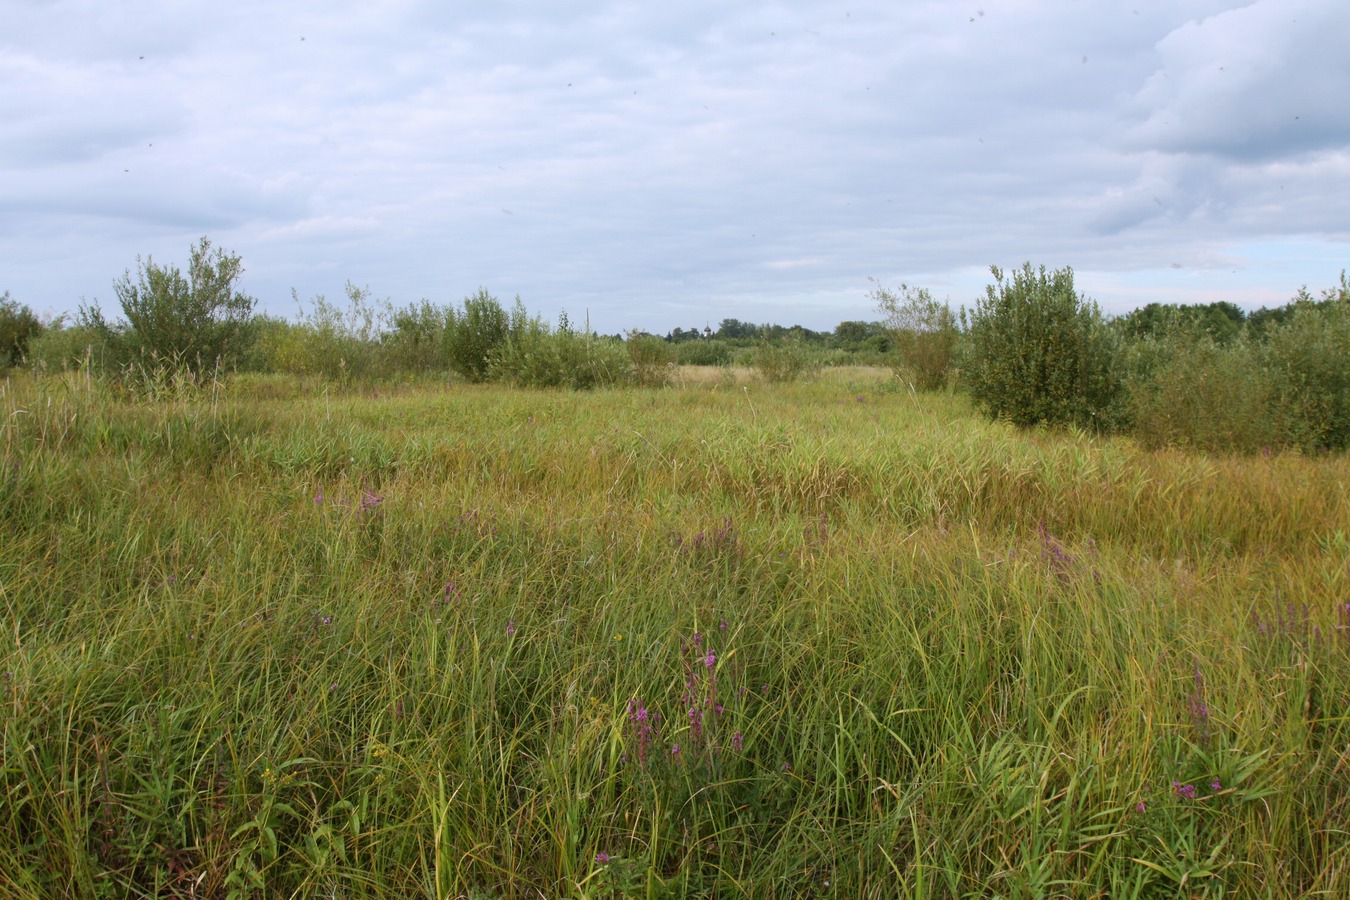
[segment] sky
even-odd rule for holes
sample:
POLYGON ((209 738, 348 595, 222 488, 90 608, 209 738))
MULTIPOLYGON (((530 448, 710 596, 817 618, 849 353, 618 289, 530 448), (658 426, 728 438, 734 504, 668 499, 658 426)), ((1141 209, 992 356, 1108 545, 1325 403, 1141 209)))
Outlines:
POLYGON ((1305 283, 1317 294, 1350 265, 1350 19, 1341 0, 1202 0, 886 2, 651 2, 433 2, 429 0, 199 3, 162 0, 0 0, 0 290, 46 316, 94 303, 118 313, 112 282, 143 259, 182 266, 201 236, 244 259, 242 286, 268 314, 295 318, 317 294, 343 303, 348 282, 393 305, 455 303, 481 288, 551 319, 561 311, 603 333, 715 326, 724 318, 831 329, 840 321, 880 319, 870 292, 906 283, 970 306, 991 280, 990 265, 1073 267, 1077 288, 1114 315, 1149 302, 1282 305, 1305 283))

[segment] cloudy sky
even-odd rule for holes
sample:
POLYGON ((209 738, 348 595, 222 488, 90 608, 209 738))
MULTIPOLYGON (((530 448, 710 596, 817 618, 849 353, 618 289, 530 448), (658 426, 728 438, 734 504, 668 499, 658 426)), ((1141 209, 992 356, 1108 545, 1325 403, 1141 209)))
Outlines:
POLYGON ((988 281, 990 264, 1073 266, 1079 288, 1114 313, 1145 303, 1231 300, 1249 308, 1285 302, 1301 284, 1326 288, 1350 262, 1350 25, 1343 0, 1125 0, 1119 4, 1068 0, 553 2, 547 0, 233 3, 156 0, 0 0, 0 291, 49 315, 95 300, 114 312, 113 280, 143 256, 181 264, 200 235, 244 257, 244 287, 271 314, 295 315, 293 294, 341 299, 348 280, 400 305, 421 299, 451 304, 480 287, 551 317, 564 309, 603 332, 700 326, 727 317, 829 329, 843 319, 875 318, 868 291, 906 281, 968 304, 988 281))

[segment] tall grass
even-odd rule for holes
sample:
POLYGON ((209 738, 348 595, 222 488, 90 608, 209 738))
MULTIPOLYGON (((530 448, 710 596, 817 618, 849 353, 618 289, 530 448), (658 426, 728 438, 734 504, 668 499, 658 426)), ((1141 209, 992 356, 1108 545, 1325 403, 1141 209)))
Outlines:
POLYGON ((0 881, 11 896, 955 896, 1345 895, 1347 884, 1350 507, 1344 457, 1213 458, 1081 434, 1017 431, 981 420, 958 395, 914 396, 842 372, 798 385, 709 384, 662 391, 526 392, 484 385, 316 392, 259 377, 151 404, 112 396, 88 379, 7 380, 0 389, 0 607, 3 611, 0 881))

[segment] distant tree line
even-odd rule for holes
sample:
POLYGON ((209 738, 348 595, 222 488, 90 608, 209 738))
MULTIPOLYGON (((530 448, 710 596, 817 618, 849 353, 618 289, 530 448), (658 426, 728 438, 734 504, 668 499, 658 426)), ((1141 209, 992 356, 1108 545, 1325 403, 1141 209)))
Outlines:
POLYGON ((664 337, 642 332, 604 337, 562 315, 554 324, 528 312, 518 296, 509 308, 483 288, 448 307, 425 301, 401 307, 373 300, 368 290, 348 283, 345 305, 317 296, 306 302, 293 292, 299 313, 292 321, 256 313, 256 301, 239 289, 242 261, 204 238, 190 249, 187 271, 146 258, 113 283, 123 317, 110 320, 97 305, 82 305, 75 316, 45 323, 6 292, 0 296, 0 371, 25 365, 39 373, 81 368, 128 392, 151 395, 239 372, 274 373, 346 382, 453 376, 470 383, 495 381, 528 387, 658 386, 668 383, 679 365, 752 366, 768 381, 792 381, 828 365, 886 365, 912 390, 963 390, 990 416, 1021 427, 1062 426, 1130 434, 1150 446, 1179 445, 1212 451, 1341 450, 1350 446, 1350 284, 1346 278, 1315 296, 1304 287, 1282 307, 1245 312, 1230 302, 1190 305, 1153 303, 1112 319, 1074 288, 1072 269, 992 269, 993 281, 971 307, 954 308, 920 287, 875 288, 871 295, 879 321, 844 321, 831 332, 723 318, 715 327, 672 328, 664 337))

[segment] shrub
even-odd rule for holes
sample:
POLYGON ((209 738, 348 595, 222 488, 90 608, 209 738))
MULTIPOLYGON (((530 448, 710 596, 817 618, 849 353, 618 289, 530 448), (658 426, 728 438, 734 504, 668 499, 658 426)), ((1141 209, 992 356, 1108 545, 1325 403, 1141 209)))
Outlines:
POLYGON ((27 360, 30 368, 39 372, 58 372, 81 368, 87 365, 93 370, 100 370, 103 362, 104 351, 103 336, 88 327, 66 324, 63 319, 58 319, 29 343, 27 353, 27 360))
POLYGON ((263 368, 282 373, 319 376, 341 382, 361 381, 377 376, 381 367, 379 343, 386 316, 370 301, 370 291, 348 282, 345 287, 349 306, 345 312, 322 295, 316 295, 310 302, 310 308, 307 312, 296 290, 291 293, 300 310, 298 321, 289 325, 275 325, 264 329, 264 340, 268 345, 263 357, 263 368))
POLYGON ((790 382, 819 371, 821 365, 820 360, 807 346, 803 339, 795 335, 774 340, 761 340, 754 349, 751 364, 763 379, 772 383, 790 382))
POLYGON ((659 387, 668 384, 673 376, 675 365, 675 347, 659 337, 634 331, 628 335, 626 346, 631 366, 631 376, 634 382, 641 386, 659 387))
POLYGON ((885 315, 885 323, 897 361, 897 373, 908 378, 918 390, 935 390, 948 386, 953 369, 953 363, 959 335, 956 318, 948 303, 935 301, 928 290, 902 284, 897 294, 879 286, 871 295, 879 311, 885 315))
POLYGON ((109 325, 97 307, 81 309, 81 324, 98 332, 116 353, 118 363, 158 369, 184 370, 195 374, 219 366, 232 367, 245 350, 249 333, 248 326, 256 301, 235 287, 243 271, 240 257, 213 246, 205 236, 191 250, 186 276, 175 265, 159 266, 150 257, 138 261, 135 281, 129 270, 113 285, 127 323, 124 327, 109 325))
POLYGON ((489 371, 490 376, 523 387, 566 387, 586 389, 622 383, 630 378, 630 360, 622 341, 609 338, 599 338, 588 331, 581 333, 573 331, 565 313, 561 316, 558 329, 554 332, 539 316, 530 316, 518 298, 511 314, 507 337, 492 355, 489 371))
POLYGON ((19 304, 12 299, 9 292, 5 291, 0 297, 0 372, 4 372, 8 367, 20 365, 25 359, 30 343, 43 332, 43 327, 30 308, 19 304))
POLYGON ((421 374, 444 370, 449 367, 448 348, 445 338, 454 310, 438 307, 426 299, 418 303, 388 312, 393 327, 381 335, 380 346, 383 363, 382 368, 390 374, 400 373, 421 374))
POLYGON ((1140 341, 1137 353, 1150 352, 1157 360, 1129 384, 1129 407, 1135 435, 1147 446, 1185 446, 1207 451, 1253 452, 1284 444, 1274 413, 1273 393, 1259 346, 1242 337, 1225 344, 1201 332, 1203 325, 1192 325, 1140 341))
POLYGON ((731 365, 734 354, 734 348, 724 340, 703 338, 698 340, 683 342, 675 345, 676 361, 679 365, 715 366, 731 365))
POLYGON ((1074 291, 1072 270, 1067 268, 1047 274, 1044 267, 1034 271, 1029 262, 1006 279, 999 267, 991 267, 996 283, 988 287, 971 317, 962 371, 974 400, 990 415, 1021 426, 1070 424, 1101 430, 1116 426, 1123 416, 1123 387, 1116 367, 1117 339, 1104 323, 1097 305, 1074 291))
POLYGON ((450 367, 467 380, 474 383, 486 381, 489 377, 492 357, 506 340, 511 329, 512 322, 496 298, 480 287, 477 293, 464 299, 462 311, 449 310, 446 316, 444 335, 445 354, 450 367))
POLYGON ((1323 293, 1323 302, 1297 305, 1290 317, 1275 329, 1269 340, 1269 362, 1272 387, 1285 430, 1291 443, 1307 451, 1350 448, 1350 286, 1343 272, 1340 285, 1323 293))

